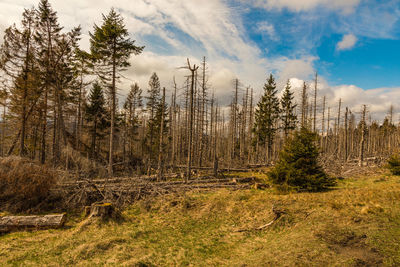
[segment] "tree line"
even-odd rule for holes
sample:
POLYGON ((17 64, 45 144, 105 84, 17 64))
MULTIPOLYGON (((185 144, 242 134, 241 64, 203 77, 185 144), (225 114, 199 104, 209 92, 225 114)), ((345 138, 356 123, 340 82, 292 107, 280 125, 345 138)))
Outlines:
POLYGON ((127 95, 118 99, 117 94, 123 71, 130 67, 130 57, 141 53, 145 47, 137 45, 130 37, 121 15, 113 8, 103 17, 101 25, 94 25, 90 35, 90 51, 85 51, 78 46, 82 31, 79 26, 67 32, 59 23, 57 15, 47 0, 41 0, 37 8, 25 9, 20 25, 13 24, 5 30, 3 43, 0 49, 1 88, 0 95, 2 109, 0 154, 4 156, 16 154, 56 166, 71 168, 66 150, 76 151, 79 155, 107 167, 108 174, 112 176, 115 172, 149 174, 157 173, 160 180, 165 172, 181 170, 186 173, 186 179, 190 178, 193 169, 206 168, 217 170, 222 166, 229 168, 271 163, 277 160, 279 151, 297 129, 306 128, 318 133, 320 151, 325 159, 340 161, 358 160, 361 165, 366 157, 390 156, 399 144, 399 127, 393 122, 393 107, 382 124, 370 119, 366 105, 358 115, 348 108, 343 108, 341 99, 334 114, 332 109, 326 105, 327 99, 322 96, 322 106, 318 102, 318 77, 316 74, 313 89, 304 82, 300 99, 295 99, 291 84, 288 80, 280 98, 274 76, 270 75, 265 82, 261 99, 256 101, 252 87, 244 88, 237 78, 232 85, 234 92, 229 106, 220 106, 213 94, 208 79, 208 68, 205 56, 200 64, 194 66, 188 59, 185 67, 187 74, 184 84, 178 85, 174 78, 172 88, 162 88, 157 72, 150 76, 147 88, 142 88, 136 83, 131 84, 127 95))

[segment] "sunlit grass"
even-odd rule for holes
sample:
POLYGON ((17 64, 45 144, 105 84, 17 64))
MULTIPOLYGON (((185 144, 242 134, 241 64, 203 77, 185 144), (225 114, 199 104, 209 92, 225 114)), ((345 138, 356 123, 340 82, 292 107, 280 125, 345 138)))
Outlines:
MULTIPOLYGON (((352 178, 339 181, 337 189, 321 193, 275 194, 272 189, 234 191, 222 190, 210 192, 163 196, 153 200, 143 200, 131 206, 123 212, 125 222, 103 222, 95 221, 88 225, 81 222, 85 219, 74 214, 70 219, 65 229, 30 232, 15 232, 0 237, 0 265, 30 266, 47 265, 57 266, 74 265, 88 266, 106 265, 143 266, 147 265, 164 266, 178 265, 207 266, 223 265, 228 266, 256 266, 269 265, 288 266, 301 265, 305 266, 318 265, 352 266, 358 264, 371 264, 400 265, 400 178, 383 173, 373 176, 352 178), (271 209, 273 205, 284 210, 286 214, 269 228, 259 231, 253 229, 272 221, 274 215, 271 209)), ((251 177, 254 173, 245 173, 251 177)))

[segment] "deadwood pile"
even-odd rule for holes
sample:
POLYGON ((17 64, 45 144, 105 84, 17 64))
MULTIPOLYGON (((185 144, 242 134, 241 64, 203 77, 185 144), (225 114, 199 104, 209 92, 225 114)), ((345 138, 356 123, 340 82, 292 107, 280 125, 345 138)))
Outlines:
POLYGON ((116 206, 124 206, 142 198, 173 193, 180 193, 197 190, 202 191, 218 189, 224 188, 233 190, 248 189, 258 183, 256 177, 236 178, 217 178, 209 176, 197 177, 193 177, 186 182, 179 179, 178 175, 170 175, 163 181, 157 181, 156 176, 149 176, 102 179, 84 179, 76 181, 66 181, 58 184, 50 191, 54 195, 62 196, 66 205, 70 207, 84 206, 99 201, 106 201, 111 202, 116 206))

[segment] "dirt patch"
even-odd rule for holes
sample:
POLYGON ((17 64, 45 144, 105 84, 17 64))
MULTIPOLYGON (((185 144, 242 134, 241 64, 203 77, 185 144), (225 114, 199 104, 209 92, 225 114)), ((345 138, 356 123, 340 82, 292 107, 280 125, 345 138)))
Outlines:
POLYGON ((367 240, 367 235, 363 234, 357 234, 353 231, 337 227, 338 226, 331 226, 318 233, 317 232, 316 236, 327 244, 329 249, 340 255, 344 258, 347 258, 351 264, 351 266, 380 266, 383 262, 383 258, 375 249, 368 246, 365 241, 367 240))

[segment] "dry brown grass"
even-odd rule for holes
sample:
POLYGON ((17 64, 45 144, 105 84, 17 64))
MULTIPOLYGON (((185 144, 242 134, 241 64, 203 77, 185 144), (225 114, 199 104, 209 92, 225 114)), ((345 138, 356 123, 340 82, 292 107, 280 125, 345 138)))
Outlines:
POLYGON ((334 266, 400 266, 400 181, 398 177, 382 174, 368 176, 361 176, 340 181, 338 188, 331 191, 318 193, 279 194, 272 190, 254 190, 234 191, 222 190, 205 193, 192 192, 184 195, 169 195, 150 200, 139 201, 124 211, 125 222, 94 223, 81 227, 82 218, 72 216, 68 223, 69 229, 13 233, 0 237, 0 265, 61 266, 71 265, 78 266, 153 266, 334 266), (276 223, 262 231, 252 230, 269 222, 273 219, 272 205, 286 212, 276 223), (237 232, 242 229, 250 230, 237 232))
POLYGON ((107 173, 106 164, 102 165, 99 163, 81 155, 79 152, 69 147, 62 150, 62 162, 64 163, 66 171, 72 171, 77 172, 78 176, 87 178, 96 177, 106 177, 107 173))
POLYGON ((47 197, 51 186, 53 186, 56 180, 56 173, 47 167, 33 162, 27 159, 13 156, 0 159, 0 210, 10 210, 15 212, 26 211, 37 205, 47 197))

